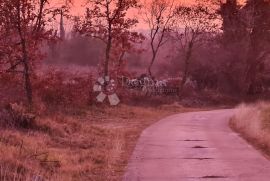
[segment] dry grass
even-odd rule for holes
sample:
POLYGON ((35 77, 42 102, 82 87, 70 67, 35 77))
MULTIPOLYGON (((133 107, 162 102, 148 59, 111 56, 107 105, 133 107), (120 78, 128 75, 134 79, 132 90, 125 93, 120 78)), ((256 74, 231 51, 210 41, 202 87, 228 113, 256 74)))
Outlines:
POLYGON ((91 180, 98 181, 105 181, 121 180, 126 165, 138 138, 142 130, 154 122, 170 114, 182 112, 193 111, 194 109, 189 108, 184 108, 178 105, 162 106, 154 108, 144 107, 136 107, 122 105, 115 107, 109 107, 95 106, 70 114, 47 115, 37 119, 37 126, 31 130, 0 128, 0 181, 26 181, 30 180, 41 181, 45 180, 60 181, 87 181, 91 180))
POLYGON ((242 104, 236 109, 234 117, 231 119, 230 124, 233 129, 241 134, 243 137, 257 148, 259 149, 269 156, 270 156, 270 105, 264 102, 260 102, 256 104, 248 105, 242 104))

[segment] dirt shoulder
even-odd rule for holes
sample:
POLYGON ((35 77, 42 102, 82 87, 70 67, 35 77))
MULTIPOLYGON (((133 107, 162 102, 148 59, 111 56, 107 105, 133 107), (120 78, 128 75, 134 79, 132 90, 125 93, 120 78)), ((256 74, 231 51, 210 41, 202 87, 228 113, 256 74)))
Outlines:
POLYGON ((34 178, 57 181, 67 181, 72 180, 76 181, 93 180, 97 181, 112 180, 120 180, 124 172, 130 156, 142 131, 147 127, 157 121, 169 115, 183 112, 198 111, 203 109, 185 108, 178 105, 165 105, 154 108, 148 107, 138 107, 123 105, 115 107, 110 107, 94 106, 82 110, 65 113, 49 115, 38 118, 36 127, 30 130, 16 129, 7 129, 1 128, 0 135, 0 180, 30 180, 34 178))

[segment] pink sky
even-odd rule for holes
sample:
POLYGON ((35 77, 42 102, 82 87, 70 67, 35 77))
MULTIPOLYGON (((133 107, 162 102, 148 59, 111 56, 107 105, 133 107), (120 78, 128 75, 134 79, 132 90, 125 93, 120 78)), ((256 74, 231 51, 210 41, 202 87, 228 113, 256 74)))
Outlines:
MULTIPOLYGON (((87 1, 85 0, 74 0, 74 6, 73 10, 72 10, 75 15, 79 15, 84 13, 85 9, 83 8, 83 4, 87 1)), ((175 0, 177 1, 186 4, 184 3, 188 4, 196 1, 194 0, 175 0)))
MULTIPOLYGON (((74 0, 74 6, 73 10, 72 10, 75 15, 80 15, 84 13, 85 9, 83 8, 83 4, 86 4, 84 3, 88 1, 86 0, 74 0)), ((176 2, 180 2, 184 4, 190 4, 195 2, 197 0, 175 0, 176 2)), ((243 2, 246 0, 239 0, 239 2, 243 2)), ((61 0, 59 1, 65 2, 65 0, 61 0)), ((143 3, 144 0, 142 0, 143 3)), ((225 1, 227 0, 223 0, 225 1)))
MULTIPOLYGON (((73 15, 83 15, 85 11, 84 5, 87 0, 74 0, 74 6, 71 11, 73 15)), ((197 0, 176 0, 176 2, 180 2, 184 4, 189 4, 193 2, 193 3, 197 0)), ((145 29, 147 28, 145 24, 141 20, 139 24, 137 26, 138 29, 145 29)), ((138 12, 137 11, 135 12, 129 13, 133 16, 138 16, 138 12)), ((143 2, 144 2, 144 0, 140 1, 143 2)), ((140 19, 139 16, 138 18, 140 19)))
MULTIPOLYGON (((85 9, 84 4, 88 1, 86 0, 73 0, 74 4, 73 2, 74 5, 71 10, 71 13, 74 15, 83 15, 85 13, 85 9)), ((137 25, 137 29, 147 29, 147 27, 143 21, 139 16, 138 19, 140 19, 140 23, 137 25)), ((180 3, 183 4, 191 4, 197 1, 195 0, 175 0, 175 1, 180 3)), ((139 13, 137 11, 135 12, 131 12, 130 15, 134 16, 138 16, 139 13)), ((55 3, 58 4, 60 7, 60 4, 64 4, 66 0, 60 0, 56 2, 61 2, 59 3, 55 3)), ((144 2, 144 0, 141 0, 141 2, 144 2)), ((244 0, 238 0, 241 1, 246 1, 244 0)))

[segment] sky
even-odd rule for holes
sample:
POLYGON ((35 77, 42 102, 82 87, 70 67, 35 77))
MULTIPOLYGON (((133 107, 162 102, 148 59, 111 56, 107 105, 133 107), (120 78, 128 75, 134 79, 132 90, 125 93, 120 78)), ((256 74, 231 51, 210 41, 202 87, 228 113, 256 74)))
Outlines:
MULTIPOLYGON (((73 6, 71 10, 72 15, 74 15, 79 16, 84 14, 85 12, 85 7, 84 5, 87 0, 73 0, 73 6)), ((137 25, 136 29, 144 30, 147 29, 147 25, 143 22, 142 18, 138 17, 138 14, 140 14, 136 11, 130 13, 130 16, 137 16, 137 17, 140 21, 141 22, 137 25)), ((175 0, 176 2, 180 2, 182 4, 192 4, 196 2, 196 0, 175 0)), ((66 0, 58 0, 57 3, 54 3, 58 6, 61 6, 61 4, 64 4, 66 0)), ((66 27, 69 29, 68 27, 71 26, 66 21, 66 27)), ((245 0, 241 0, 239 1, 243 1, 245 0)), ((142 0, 143 3, 144 0, 142 0)))
MULTIPOLYGON (((85 13, 85 9, 84 5, 86 1, 87 0, 73 0, 73 6, 71 10, 71 13, 74 15, 79 16, 84 14, 85 13)), ((191 4, 195 2, 197 0, 175 0, 184 4, 191 4)), ((137 26, 137 29, 147 29, 147 27, 142 21, 141 19, 140 22, 137 26)), ((136 11, 135 13, 135 11, 129 14, 132 16, 138 16, 138 12, 136 11)), ((64 0, 60 0, 62 3, 66 1, 64 0)), ((140 19, 139 16, 138 18, 140 19)), ((141 0, 143 1, 145 0, 141 0)))
MULTIPOLYGON (((85 10, 83 6, 87 0, 73 0, 74 7, 72 9, 73 14, 76 15, 81 15, 83 14, 85 10)), ((197 0, 175 0, 176 2, 180 2, 184 4, 191 4, 195 2, 197 0)), ((63 3, 67 0, 60 0, 57 2, 63 3)), ((244 0, 239 0, 240 2, 242 1, 246 1, 244 0)), ((225 1, 227 0, 223 0, 225 1)))
MULTIPOLYGON (((74 0, 74 6, 72 10, 72 12, 76 15, 80 15, 84 13, 84 11, 83 4, 87 1, 85 0, 74 0)), ((188 4, 193 3, 196 1, 194 0, 177 0, 175 1, 179 1, 179 2, 188 4)))

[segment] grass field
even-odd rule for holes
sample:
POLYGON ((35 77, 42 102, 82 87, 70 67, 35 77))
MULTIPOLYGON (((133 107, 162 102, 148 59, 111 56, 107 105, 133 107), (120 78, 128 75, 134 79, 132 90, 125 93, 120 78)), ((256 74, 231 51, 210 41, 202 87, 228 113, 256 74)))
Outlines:
POLYGON ((69 181, 87 181, 91 180, 98 181, 107 181, 120 180, 126 166, 141 132, 147 127, 156 121, 171 114, 197 110, 176 105, 164 105, 156 108, 144 107, 138 107, 123 105, 115 107, 93 106, 86 109, 72 112, 65 114, 62 113, 44 116, 37 119, 36 126, 32 130, 14 129, 1 129, 0 134, 0 181, 19 180, 26 181, 35 179, 38 180, 69 181))

